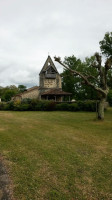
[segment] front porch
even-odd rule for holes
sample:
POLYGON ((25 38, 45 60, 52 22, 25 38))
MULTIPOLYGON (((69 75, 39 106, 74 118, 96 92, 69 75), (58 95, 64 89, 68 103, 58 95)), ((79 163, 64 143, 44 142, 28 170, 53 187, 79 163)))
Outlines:
POLYGON ((41 99, 44 100, 52 100, 56 102, 63 102, 64 100, 64 98, 65 100, 67 96, 68 98, 69 103, 71 100, 70 98, 71 94, 72 93, 65 92, 60 89, 52 89, 50 90, 45 92, 41 94, 41 99))

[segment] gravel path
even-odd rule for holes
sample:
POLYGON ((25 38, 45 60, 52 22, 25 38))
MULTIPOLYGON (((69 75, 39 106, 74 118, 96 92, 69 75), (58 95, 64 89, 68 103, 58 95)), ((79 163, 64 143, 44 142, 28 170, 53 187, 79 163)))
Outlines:
POLYGON ((9 179, 5 168, 3 162, 2 158, 0 156, 0 200, 12 200, 10 196, 10 192, 9 187, 10 186, 9 183, 9 179))

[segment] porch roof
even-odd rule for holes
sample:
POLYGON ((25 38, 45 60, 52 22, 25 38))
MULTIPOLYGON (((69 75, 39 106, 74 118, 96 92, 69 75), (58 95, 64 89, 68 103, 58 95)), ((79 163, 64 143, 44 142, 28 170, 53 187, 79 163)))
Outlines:
POLYGON ((64 95, 68 96, 73 94, 71 93, 67 93, 69 92, 62 91, 62 89, 51 89, 41 94, 41 96, 45 96, 49 95, 52 96, 50 95, 61 96, 66 96, 64 95))

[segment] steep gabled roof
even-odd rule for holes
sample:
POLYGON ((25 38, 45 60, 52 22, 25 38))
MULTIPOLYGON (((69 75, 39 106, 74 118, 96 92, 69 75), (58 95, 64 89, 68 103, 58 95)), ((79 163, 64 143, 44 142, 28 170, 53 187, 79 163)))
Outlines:
POLYGON ((48 57, 42 69, 43 70, 41 70, 39 75, 44 72, 48 69, 49 64, 49 62, 51 67, 52 65, 52 67, 55 71, 57 74, 58 72, 50 56, 48 56, 48 57))

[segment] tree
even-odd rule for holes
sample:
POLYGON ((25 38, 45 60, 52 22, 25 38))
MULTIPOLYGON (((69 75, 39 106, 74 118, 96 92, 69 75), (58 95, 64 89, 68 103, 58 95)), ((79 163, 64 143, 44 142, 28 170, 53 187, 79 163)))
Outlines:
POLYGON ((66 64, 62 62, 60 57, 54 57, 55 61, 56 61, 61 64, 64 68, 69 70, 71 73, 77 77, 79 77, 82 81, 83 79, 83 83, 89 86, 95 90, 96 91, 97 91, 99 99, 98 112, 98 119, 103 120, 104 118, 104 109, 105 103, 109 89, 107 85, 107 81, 108 71, 112 69, 112 57, 107 58, 105 62, 104 66, 102 66, 102 58, 100 54, 99 53, 95 53, 95 60, 90 67, 96 70, 97 74, 90 73, 88 72, 86 73, 82 71, 83 72, 77 71, 79 70, 69 68, 66 64), (94 79, 95 81, 95 82, 93 81, 94 79))
MULTIPOLYGON (((72 98, 73 98, 77 99, 78 93, 77 86, 79 89, 78 85, 79 87, 79 83, 78 78, 74 78, 74 76, 71 76, 71 72, 67 69, 64 69, 63 73, 61 74, 62 78, 62 87, 64 91, 72 93, 72 98)), ((65 57, 64 62, 65 64, 69 66, 69 68, 74 69, 78 66, 82 65, 81 64, 81 60, 76 58, 74 55, 70 57, 65 57)))
POLYGON ((108 94, 107 99, 109 103, 110 106, 112 106, 112 91, 111 88, 108 94))
POLYGON ((10 101, 12 97, 18 93, 19 92, 18 88, 14 85, 9 85, 11 86, 4 87, 0 87, 0 96, 3 102, 4 101, 10 101))
POLYGON ((101 51, 103 55, 104 54, 106 57, 112 57, 112 32, 109 33, 108 31, 105 35, 103 40, 99 42, 101 51))
POLYGON ((22 85, 18 85, 18 88, 20 92, 22 92, 26 91, 26 86, 22 85))
MULTIPOLYGON (((67 69, 64 69, 63 73, 61 74, 62 76, 62 86, 63 90, 67 92, 71 92, 72 94, 72 98, 78 100, 93 99, 97 99, 97 96, 96 91, 95 91, 87 85, 82 84, 82 82, 81 78, 77 77, 71 76, 71 72, 67 69)), ((65 57, 64 62, 70 69, 76 70, 84 73, 88 73, 88 72, 95 75, 97 74, 97 72, 95 68, 94 69, 91 67, 90 66, 94 63, 95 57, 93 56, 89 58, 86 58, 85 61, 82 62, 79 58, 78 60, 73 54, 73 56, 67 57, 65 57)), ((95 82, 97 81, 93 80, 91 81, 95 82)))
MULTIPOLYGON (((102 41, 99 42, 101 51, 104 56, 108 57, 112 57, 112 32, 109 33, 108 31, 106 34, 105 32, 105 35, 102 41)), ((112 71, 110 71, 109 70, 108 75, 107 83, 110 89, 109 92, 108 96, 109 94, 109 97, 112 96, 112 71)), ((112 103, 110 102, 110 98, 108 98, 110 104, 112 107, 112 103)))

